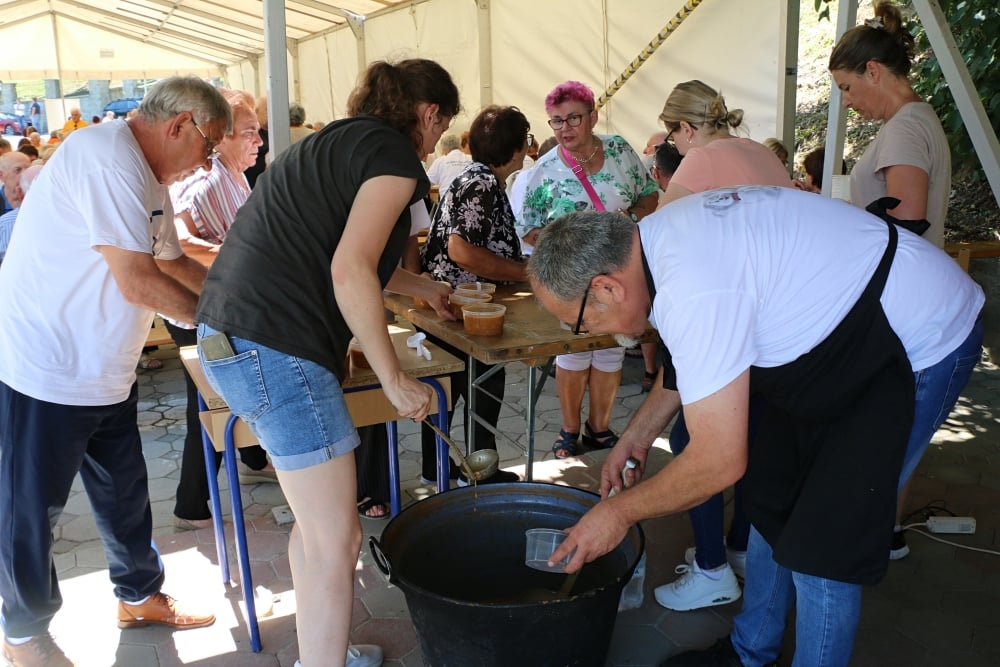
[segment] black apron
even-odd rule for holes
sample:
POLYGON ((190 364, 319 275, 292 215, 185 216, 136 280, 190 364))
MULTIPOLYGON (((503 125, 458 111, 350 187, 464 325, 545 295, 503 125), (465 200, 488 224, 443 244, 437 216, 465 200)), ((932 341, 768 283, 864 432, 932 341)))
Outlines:
MULTIPOLYGON (((867 286, 848 314, 824 341, 794 361, 775 368, 750 367, 751 394, 764 396, 768 405, 744 478, 750 521, 773 549, 775 562, 794 571, 849 583, 872 584, 880 580, 886 572, 896 505, 896 490, 913 418, 915 396, 913 374, 904 347, 889 324, 879 301, 895 254, 898 232, 890 223, 888 247, 867 286)), ((665 350, 664 387, 677 389, 669 351, 665 350)), ((642 259, 652 301, 656 293, 644 252, 642 259)))

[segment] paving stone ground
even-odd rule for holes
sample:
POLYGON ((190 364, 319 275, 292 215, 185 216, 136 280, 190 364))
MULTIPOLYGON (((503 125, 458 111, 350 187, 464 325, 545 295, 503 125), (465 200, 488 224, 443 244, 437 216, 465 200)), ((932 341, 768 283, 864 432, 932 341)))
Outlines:
MULTIPOLYGON (((65 603, 52 628, 58 642, 80 666, 171 667, 177 665, 261 667, 291 667, 296 658, 295 597, 286 554, 288 526, 276 526, 270 509, 285 502, 277 485, 259 484, 242 488, 255 584, 268 588, 275 598, 271 615, 261 620, 263 651, 252 653, 238 587, 221 582, 212 530, 177 532, 172 526, 172 512, 184 435, 184 384, 175 348, 166 346, 153 354, 166 363, 159 371, 140 371, 140 424, 149 473, 156 542, 167 568, 166 592, 213 606, 219 618, 213 627, 174 633, 155 628, 121 631, 114 626, 115 602, 89 504, 78 480, 57 530, 56 559, 65 603)), ((966 550, 909 532, 910 557, 891 564, 885 581, 866 590, 852 666, 997 666, 1000 657, 1000 557, 966 550)), ((976 535, 951 537, 957 543, 997 551, 1000 541, 1000 369, 985 362, 977 368, 954 413, 937 435, 914 479, 908 510, 931 504, 977 519, 976 535)), ((741 603, 684 613, 667 611, 655 603, 651 589, 672 579, 692 538, 686 515, 645 521, 648 563, 643 606, 619 614, 607 662, 608 667, 651 666, 684 649, 705 646, 726 633, 741 603)), ((387 667, 418 667, 424 664, 404 596, 375 567, 366 548, 358 562, 352 641, 380 643, 385 649, 387 667)), ((560 417, 553 384, 549 381, 539 400, 535 478, 594 490, 603 452, 595 452, 567 461, 553 461, 548 450, 559 429, 560 417)), ((414 424, 400 424, 404 503, 418 502, 433 491, 419 483, 419 434, 414 424)), ((642 399, 639 389, 642 368, 639 360, 629 358, 613 415, 612 428, 619 432, 642 399)), ((519 435, 513 443, 501 442, 501 466, 521 473, 525 459, 525 437, 519 435)), ((507 375, 507 396, 516 406, 524 407, 525 367, 514 363, 507 375)), ((499 426, 511 434, 521 434, 524 422, 506 407, 499 426)), ((657 467, 670 461, 669 444, 661 439, 653 452, 657 467)), ((379 535, 386 522, 362 521, 367 535, 379 535)), ((791 632, 780 664, 790 666, 793 641, 791 632)), ((552 627, 553 632, 574 630, 552 627)))

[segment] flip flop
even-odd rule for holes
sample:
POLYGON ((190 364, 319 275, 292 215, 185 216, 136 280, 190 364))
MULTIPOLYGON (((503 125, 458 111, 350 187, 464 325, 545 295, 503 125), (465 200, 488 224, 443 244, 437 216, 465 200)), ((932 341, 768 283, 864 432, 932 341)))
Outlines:
POLYGON ((390 518, 390 510, 387 503, 380 502, 369 497, 358 503, 357 507, 359 516, 366 519, 377 520, 385 520, 390 518), (371 515, 367 512, 376 507, 381 507, 385 513, 381 515, 371 515))

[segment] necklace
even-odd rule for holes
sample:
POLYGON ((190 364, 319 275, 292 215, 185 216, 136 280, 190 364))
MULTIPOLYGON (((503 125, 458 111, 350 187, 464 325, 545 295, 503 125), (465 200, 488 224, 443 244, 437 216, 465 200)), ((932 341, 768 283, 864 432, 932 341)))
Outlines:
POLYGON ((573 156, 578 162, 583 164, 587 163, 593 159, 601 147, 601 143, 597 142, 595 147, 591 154, 587 158, 583 158, 575 156, 573 156))

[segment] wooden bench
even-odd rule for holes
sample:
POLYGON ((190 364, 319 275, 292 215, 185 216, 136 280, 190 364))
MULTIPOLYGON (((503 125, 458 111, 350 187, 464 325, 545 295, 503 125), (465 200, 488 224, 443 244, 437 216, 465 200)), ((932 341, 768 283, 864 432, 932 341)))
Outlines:
POLYGON ((944 245, 944 250, 957 261, 964 270, 968 273, 971 260, 981 258, 1000 257, 1000 241, 978 241, 974 242, 966 242, 948 243, 944 245))

